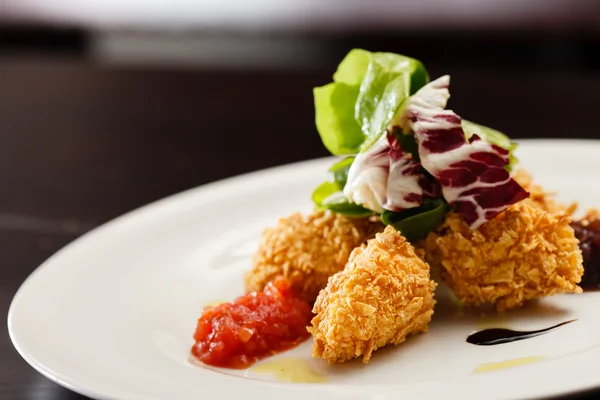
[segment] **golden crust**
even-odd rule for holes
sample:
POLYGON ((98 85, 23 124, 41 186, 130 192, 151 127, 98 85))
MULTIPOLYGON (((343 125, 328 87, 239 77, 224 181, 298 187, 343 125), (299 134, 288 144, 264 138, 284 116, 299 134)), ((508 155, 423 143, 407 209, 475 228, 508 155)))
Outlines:
POLYGON ((319 295, 312 311, 316 314, 309 329, 314 338, 313 356, 326 359, 331 363, 337 363, 362 356, 364 364, 368 362, 373 351, 388 344, 398 344, 404 342, 407 336, 420 332, 426 332, 433 313, 435 283, 430 278, 429 266, 415 254, 413 248, 393 227, 388 226, 383 233, 377 234, 375 239, 369 240, 367 245, 356 248, 352 253, 344 269, 331 277, 326 288, 319 295))
POLYGON ((277 226, 265 230, 262 235, 258 250, 253 259, 253 268, 245 275, 245 284, 248 291, 261 291, 267 283, 279 276, 284 276, 292 282, 293 287, 304 295, 308 300, 313 301, 326 285, 329 277, 343 268, 352 250, 374 236, 376 232, 384 230, 381 223, 368 218, 349 218, 327 211, 318 211, 307 216, 296 213, 288 217, 280 219, 277 226))
POLYGON ((461 301, 472 306, 486 303, 495 303, 498 310, 512 309, 521 305, 527 300, 562 293, 582 293, 578 284, 583 274, 582 257, 578 242, 570 225, 570 217, 564 212, 551 213, 544 210, 535 199, 526 199, 514 205, 476 230, 471 230, 461 217, 453 212, 448 214, 443 225, 429 235, 424 242, 427 261, 433 266, 441 267, 441 275, 461 301))

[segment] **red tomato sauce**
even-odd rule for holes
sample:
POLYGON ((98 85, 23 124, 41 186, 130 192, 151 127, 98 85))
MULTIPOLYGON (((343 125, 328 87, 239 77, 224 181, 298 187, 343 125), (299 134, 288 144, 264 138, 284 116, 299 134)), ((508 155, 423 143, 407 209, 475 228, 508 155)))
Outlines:
POLYGON ((294 347, 307 339, 310 335, 306 328, 313 317, 311 305, 293 293, 290 282, 283 278, 279 278, 268 284, 262 292, 255 292, 239 297, 233 302, 205 308, 203 315, 199 318, 194 336, 196 342, 192 348, 192 354, 205 364, 221 367, 240 369, 247 368, 261 359, 294 347))

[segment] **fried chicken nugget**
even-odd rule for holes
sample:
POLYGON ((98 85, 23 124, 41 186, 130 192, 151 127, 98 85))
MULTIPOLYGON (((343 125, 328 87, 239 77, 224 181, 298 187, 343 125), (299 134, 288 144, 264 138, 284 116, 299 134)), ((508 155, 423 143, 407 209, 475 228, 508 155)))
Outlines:
POLYGON ((299 213, 280 219, 276 227, 268 228, 263 232, 258 250, 253 259, 253 268, 245 275, 245 284, 247 291, 260 291, 269 282, 280 276, 284 276, 292 282, 293 287, 309 301, 314 301, 321 290, 325 287, 330 276, 343 269, 352 250, 364 243, 385 227, 377 219, 365 218, 350 218, 328 211, 318 211, 306 216, 299 213))
POLYGON ((461 301, 469 305, 494 304, 499 311, 519 307, 527 300, 563 293, 581 293, 582 289, 577 285, 583 276, 582 256, 578 241, 570 224, 570 217, 564 212, 551 213, 546 211, 534 200, 526 199, 514 205, 476 230, 471 230, 461 217, 453 212, 448 214, 442 226, 428 235, 424 243, 426 259, 432 267, 441 267, 441 275, 461 301))
POLYGON ((412 246, 393 227, 387 226, 383 233, 379 233, 365 245, 357 248, 353 251, 344 269, 330 278, 327 286, 319 295, 313 309, 316 314, 312 321, 312 326, 308 328, 314 338, 313 356, 326 359, 330 364, 343 362, 347 360, 362 356, 364 364, 368 362, 373 351, 388 344, 399 344, 405 341, 406 337, 419 332, 426 332, 433 313, 435 282, 430 279, 429 266, 417 256, 412 246))

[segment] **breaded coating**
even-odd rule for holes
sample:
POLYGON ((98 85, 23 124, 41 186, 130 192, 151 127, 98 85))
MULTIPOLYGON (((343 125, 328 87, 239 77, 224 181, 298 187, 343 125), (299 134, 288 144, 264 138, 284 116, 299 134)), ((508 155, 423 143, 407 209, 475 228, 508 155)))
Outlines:
POLYGON ((280 219, 278 225, 267 229, 263 232, 258 250, 253 259, 253 268, 245 276, 246 291, 260 291, 269 282, 280 276, 284 276, 292 282, 293 287, 309 301, 314 301, 320 290, 325 287, 330 276, 343 269, 352 250, 374 236, 378 232, 383 230, 384 226, 375 218, 350 218, 328 211, 318 211, 306 216, 297 213, 285 218, 280 219))
POLYGON ((393 227, 389 226, 366 245, 356 248, 352 253, 345 268, 330 278, 327 286, 319 295, 313 309, 316 314, 312 321, 312 327, 308 328, 314 338, 313 356, 326 359, 330 363, 338 363, 362 356, 364 364, 368 362, 373 351, 388 344, 398 344, 404 342, 407 336, 420 332, 426 332, 433 313, 435 282, 430 279, 429 266, 415 254, 414 248, 393 227))
POLYGON ((570 216, 577 210, 577 204, 576 202, 569 205, 565 205, 557 203, 554 198, 554 193, 547 192, 539 185, 534 182, 532 177, 528 172, 523 169, 519 169, 512 174, 513 179, 523 187, 527 191, 530 193, 530 198, 533 202, 533 205, 539 206, 543 210, 554 213, 558 212, 562 212, 570 216))
POLYGON ((441 267, 441 275, 461 301, 469 305, 493 303, 499 311, 520 307, 526 300, 549 296, 560 293, 582 293, 578 284, 583 276, 582 256, 578 241, 570 224, 570 217, 563 212, 553 213, 545 212, 534 200, 526 199, 514 205, 476 230, 471 230, 459 215, 453 212, 448 214, 442 226, 428 235, 424 244, 426 259, 432 266, 441 267))

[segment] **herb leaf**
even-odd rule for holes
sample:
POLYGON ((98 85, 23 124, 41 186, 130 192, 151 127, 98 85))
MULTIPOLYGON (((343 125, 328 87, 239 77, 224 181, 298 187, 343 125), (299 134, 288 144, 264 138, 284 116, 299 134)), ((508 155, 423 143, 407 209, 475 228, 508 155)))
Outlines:
POLYGON ((450 210, 449 205, 441 198, 431 199, 429 198, 424 200, 423 204, 419 207, 413 208, 400 212, 396 212, 384 211, 381 216, 381 220, 384 224, 394 226, 408 241, 413 243, 423 238, 430 232, 437 228, 443 222, 445 214, 450 210))
POLYGON ((350 217, 363 217, 373 215, 373 211, 367 209, 361 206, 351 202, 344 196, 343 191, 347 178, 349 169, 355 157, 347 157, 333 165, 329 170, 333 176, 333 181, 328 181, 324 182, 313 191, 312 200, 318 209, 328 209, 334 212, 350 217))
POLYGON ((341 191, 346 184, 349 170, 355 158, 354 156, 350 156, 352 157, 347 157, 330 167, 329 171, 333 174, 334 181, 338 184, 341 191))

